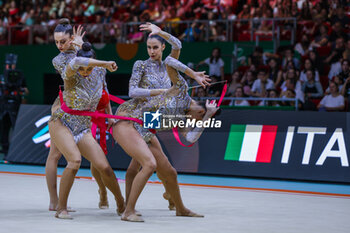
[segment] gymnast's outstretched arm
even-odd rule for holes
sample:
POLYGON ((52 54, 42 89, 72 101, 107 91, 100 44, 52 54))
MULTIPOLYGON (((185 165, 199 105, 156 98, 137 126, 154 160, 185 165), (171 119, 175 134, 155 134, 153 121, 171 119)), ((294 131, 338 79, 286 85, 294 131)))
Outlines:
POLYGON ((96 66, 105 68, 112 72, 117 70, 118 67, 114 61, 107 61, 97 60, 92 58, 80 57, 76 57, 71 60, 66 68, 65 73, 66 77, 70 77, 74 75, 80 67, 94 67, 96 66))
POLYGON ((205 72, 196 72, 182 63, 178 60, 170 56, 169 56, 165 59, 164 63, 166 64, 168 74, 175 88, 179 88, 186 84, 186 82, 183 77, 180 76, 178 72, 179 71, 186 74, 187 75, 198 82, 199 84, 205 88, 206 86, 210 85, 210 80, 208 75, 205 75, 205 72))

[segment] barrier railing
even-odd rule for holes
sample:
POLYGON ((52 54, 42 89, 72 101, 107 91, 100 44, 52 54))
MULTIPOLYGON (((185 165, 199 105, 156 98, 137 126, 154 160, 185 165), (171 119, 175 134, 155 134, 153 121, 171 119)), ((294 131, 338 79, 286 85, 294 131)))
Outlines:
MULTIPOLYGON (((285 102, 289 102, 295 105, 290 105, 295 108, 295 111, 298 111, 298 99, 296 98, 280 98, 252 97, 224 97, 223 100, 223 106, 227 106, 228 105, 227 102, 229 101, 244 100, 249 101, 253 101, 257 102, 260 101, 264 103, 265 104, 259 106, 265 107, 263 106, 268 106, 268 102, 280 102, 278 103, 285 102)), ((209 99, 210 100, 218 100, 221 98, 219 97, 191 97, 194 99, 200 101, 209 99)), ((119 98, 127 100, 131 98, 130 97, 126 95, 118 95, 119 98)), ((254 105, 254 106, 258 106, 259 105, 254 105)))
MULTIPOLYGON (((262 40, 272 40, 275 44, 274 48, 277 48, 281 39, 281 31, 290 31, 290 37, 287 38, 294 44, 296 36, 296 18, 253 18, 251 19, 219 20, 198 20, 192 21, 188 20, 173 22, 156 22, 155 24, 159 25, 166 31, 180 38, 184 41, 190 42, 195 41, 237 41, 241 40, 250 41, 256 41, 257 45, 262 40), (264 22, 269 25, 270 29, 261 32, 260 27, 264 22)), ((110 43, 115 42, 132 43, 146 40, 145 33, 139 33, 138 26, 142 22, 128 22, 130 23, 83 24, 86 31, 86 36, 92 43, 110 43)), ((7 43, 4 43, 5 37, 3 36, 1 44, 42 44, 53 43, 53 32, 55 25, 44 25, 18 26, 7 26, 6 35, 7 43)))
MULTIPOLYGON (((227 101, 231 101, 242 100, 258 102, 260 101, 264 104, 259 106, 268 106, 268 102, 289 102, 293 103, 296 111, 298 111, 298 99, 296 98, 274 98, 256 97, 224 97, 223 100, 223 102, 227 101)), ((219 97, 191 97, 194 99, 199 100, 201 100, 199 101, 208 99, 213 100, 218 100, 221 98, 219 97)), ((258 105, 253 105, 256 106, 258 105)))

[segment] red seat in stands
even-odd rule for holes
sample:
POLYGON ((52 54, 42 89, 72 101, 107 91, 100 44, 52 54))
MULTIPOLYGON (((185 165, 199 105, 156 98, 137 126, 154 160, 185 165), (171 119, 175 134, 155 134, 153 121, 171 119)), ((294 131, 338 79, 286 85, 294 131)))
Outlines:
POLYGON ((321 98, 314 98, 309 100, 312 100, 310 101, 314 103, 316 107, 317 107, 321 100, 321 98))
POLYGON ((241 74, 243 74, 251 67, 249 66, 240 66, 239 65, 238 70, 241 74))
POLYGON ((322 57, 326 57, 330 55, 331 51, 331 47, 327 46, 321 46, 323 47, 318 47, 317 50, 318 54, 322 57))

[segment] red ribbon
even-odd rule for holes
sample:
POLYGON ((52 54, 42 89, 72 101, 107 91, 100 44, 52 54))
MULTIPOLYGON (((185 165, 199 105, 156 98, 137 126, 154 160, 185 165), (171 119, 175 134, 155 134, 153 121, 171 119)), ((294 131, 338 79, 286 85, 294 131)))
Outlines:
MULTIPOLYGON (((105 154, 107 155, 108 152, 106 142, 106 135, 107 127, 105 118, 100 118, 92 117, 91 122, 92 120, 92 125, 91 129, 93 137, 96 138, 96 131, 98 127, 100 130, 100 146, 105 154)), ((102 113, 105 111, 103 110, 98 110, 98 112, 102 113)))
MULTIPOLYGON (((93 112, 89 111, 75 110, 68 107, 64 101, 61 89, 59 91, 59 96, 61 104, 61 109, 68 114, 84 116, 88 116, 92 117, 92 132, 95 138, 97 126, 100 128, 100 145, 106 155, 107 153, 106 138, 106 134, 107 126, 105 122, 105 118, 108 118, 124 120, 133 121, 143 126, 143 121, 139 119, 135 118, 119 116, 112 115, 103 113, 102 110, 93 112)), ((172 128, 172 130, 175 138, 179 144, 185 147, 191 147, 195 144, 186 145, 182 143, 178 132, 178 127, 172 128)), ((225 95, 227 90, 227 80, 225 83, 217 106, 220 106, 225 95)), ((109 99, 114 102, 120 104, 124 103, 125 100, 109 94, 109 99)), ((152 129, 148 130, 154 134, 156 134, 156 130, 152 129)), ((111 134, 113 132, 110 130, 111 134)))
MULTIPOLYGON (((87 116, 98 118, 107 118, 118 119, 122 120, 133 121, 141 125, 143 125, 143 121, 139 119, 135 118, 121 116, 117 116, 103 113, 97 111, 93 112, 89 111, 77 110, 72 109, 67 106, 63 99, 62 91, 60 89, 59 94, 59 95, 61 103, 61 109, 65 112, 72 115, 87 116)), ((155 133, 155 130, 150 129, 151 133, 155 133)), ((115 97, 118 99, 120 98, 115 97)))
POLYGON ((110 94, 109 95, 110 100, 116 103, 121 104, 125 102, 126 101, 122 99, 117 97, 110 94))
POLYGON ((218 102, 217 107, 221 107, 220 106, 227 91, 228 86, 227 83, 227 79, 226 81, 223 88, 220 98, 218 102))
MULTIPOLYGON (((106 136, 107 126, 105 118, 100 118, 92 117, 91 122, 92 120, 92 124, 91 131, 93 136, 96 140, 96 132, 98 127, 100 130, 100 146, 106 155, 107 155, 108 152, 106 142, 106 136)), ((102 113, 104 113, 105 109, 108 105, 111 99, 120 104, 121 104, 126 101, 124 101, 124 100, 114 96, 110 95, 104 90, 103 89, 102 94, 99 103, 97 107, 97 112, 102 113)), ((110 133, 113 134, 112 129, 111 127, 110 129, 110 133)))

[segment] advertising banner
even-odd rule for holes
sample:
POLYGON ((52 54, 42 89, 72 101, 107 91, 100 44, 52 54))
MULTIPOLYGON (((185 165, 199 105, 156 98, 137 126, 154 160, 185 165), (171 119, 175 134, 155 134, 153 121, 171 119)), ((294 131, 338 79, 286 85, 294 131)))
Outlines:
MULTIPOLYGON (((16 125, 11 140, 9 153, 7 156, 7 160, 11 162, 19 163, 45 165, 51 144, 48 125, 51 112, 51 105, 21 105, 16 122, 16 125)), ((198 142, 192 148, 180 148, 173 136, 171 131, 157 134, 162 144, 164 152, 168 155, 170 161, 179 172, 198 172, 199 154, 198 142)), ((107 133, 107 143, 108 153, 107 157, 113 169, 126 169, 128 166, 131 159, 113 139, 111 134, 107 133)), ((89 163, 83 157, 81 167, 89 167, 89 163)), ((62 157, 59 161, 59 165, 65 165, 67 161, 62 157)))
POLYGON ((309 112, 263 111, 244 111, 226 110, 221 116, 223 124, 221 132, 207 130, 200 139, 200 158, 199 171, 211 174, 219 174, 258 177, 281 178, 308 180, 329 181, 350 182, 349 155, 349 146, 350 139, 348 131, 349 113, 309 112))
MULTIPOLYGON (((253 177, 324 181, 350 182, 349 153, 349 113, 272 111, 254 110, 234 110, 224 109, 217 119, 222 121, 221 128, 206 129, 197 143, 190 148, 181 146, 175 139, 171 131, 156 133, 165 153, 177 171, 202 174, 231 175, 253 177)), ((50 140, 47 123, 50 116, 50 105, 22 105, 20 109, 12 139, 8 158, 10 162, 37 164, 45 164, 49 150, 50 140)), ((107 157, 114 169, 126 169, 130 161, 130 157, 114 141, 108 133, 107 147, 109 152, 107 157)), ((83 160, 82 166, 89 166, 88 162, 83 160)), ((60 165, 65 165, 63 157, 60 161, 60 165)), ((185 138, 180 139, 186 144, 185 138)))

